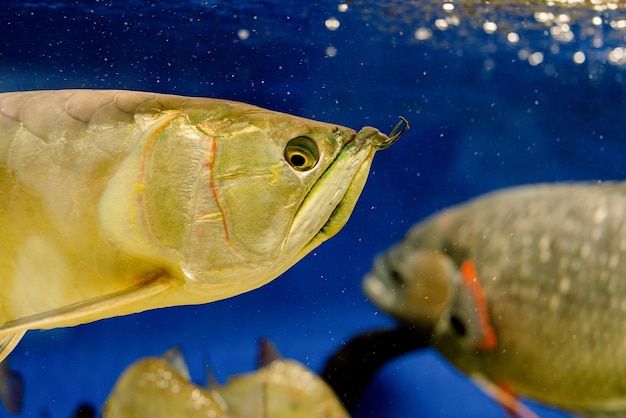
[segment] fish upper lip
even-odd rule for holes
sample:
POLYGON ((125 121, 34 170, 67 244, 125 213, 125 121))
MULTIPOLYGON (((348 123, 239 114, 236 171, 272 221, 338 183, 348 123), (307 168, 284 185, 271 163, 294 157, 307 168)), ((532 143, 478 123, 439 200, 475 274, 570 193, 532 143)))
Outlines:
POLYGON ((402 116, 399 116, 400 120, 393 128, 389 135, 384 134, 374 127, 368 126, 363 127, 351 140, 355 140, 357 142, 357 146, 362 147, 364 144, 369 143, 378 151, 388 148, 396 142, 410 127, 407 119, 402 116))
MULTIPOLYGON (((322 174, 321 179, 329 169, 331 169, 336 162, 351 143, 359 152, 365 145, 372 145, 375 151, 383 150, 389 147, 399 139, 410 127, 407 119, 399 115, 400 121, 394 127, 390 133, 389 136, 380 132, 378 129, 370 126, 364 126, 357 132, 351 135, 343 145, 335 157, 322 174)), ((324 230, 334 217, 335 214, 343 204, 343 198, 331 213, 326 223, 319 229, 318 234, 324 231, 324 230)))

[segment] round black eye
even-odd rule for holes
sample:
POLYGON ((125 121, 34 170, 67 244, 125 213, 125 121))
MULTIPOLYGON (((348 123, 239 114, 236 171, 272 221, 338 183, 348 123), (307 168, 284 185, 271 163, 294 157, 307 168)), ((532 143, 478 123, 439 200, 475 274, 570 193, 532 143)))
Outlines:
POLYGON ((465 325, 461 319, 457 316, 456 315, 452 315, 449 319, 450 324, 452 328, 457 335, 461 337, 465 336, 467 333, 467 329, 465 325))
POLYGON ((288 164, 298 171, 305 171, 309 170, 315 166, 319 158, 319 154, 317 146, 313 140, 307 137, 302 136, 291 139, 286 145, 284 153, 284 157, 288 164))
POLYGON ((404 279, 401 273, 395 269, 391 269, 389 276, 392 281, 397 285, 401 287, 404 287, 405 283, 404 279))

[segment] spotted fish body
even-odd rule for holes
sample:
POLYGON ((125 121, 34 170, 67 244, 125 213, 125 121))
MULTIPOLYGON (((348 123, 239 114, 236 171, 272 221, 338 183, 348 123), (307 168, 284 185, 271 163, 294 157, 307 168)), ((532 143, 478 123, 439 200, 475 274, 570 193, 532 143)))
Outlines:
POLYGON ((117 381, 103 408, 103 418, 142 418, 146 417, 157 418, 236 418, 229 413, 225 404, 217 392, 202 387, 191 382, 188 370, 181 353, 176 349, 172 349, 162 357, 149 357, 141 359, 130 365, 122 374, 117 381))
POLYGON ((103 418, 199 418, 203 417, 224 418, 349 418, 347 413, 333 392, 320 377, 297 361, 279 358, 273 360, 256 371, 231 377, 224 385, 213 384, 210 389, 193 384, 181 353, 174 348, 161 357, 144 358, 132 364, 123 372, 105 403, 103 413, 103 418))
POLYGON ((250 417, 255 416, 255 412, 263 411, 262 417, 285 418, 349 418, 348 414, 337 398, 332 389, 318 376, 302 364, 294 360, 286 359, 276 360, 255 372, 232 377, 224 386, 219 389, 219 393, 226 401, 234 415, 238 417, 250 417))
POLYGON ((432 342, 445 357, 466 373, 507 391, 584 415, 626 417, 626 183, 574 183, 519 187, 496 192, 441 212, 413 227, 404 240, 378 259, 373 270, 364 280, 364 289, 373 302, 402 321, 432 331, 432 342))
POLYGON ((205 303, 253 290, 275 278, 344 226, 364 185, 375 150, 386 148, 405 131, 389 137, 368 126, 360 131, 275 112, 232 101, 125 91, 63 90, 0 94, 0 361, 14 347, 27 329, 60 327, 167 306, 205 303))

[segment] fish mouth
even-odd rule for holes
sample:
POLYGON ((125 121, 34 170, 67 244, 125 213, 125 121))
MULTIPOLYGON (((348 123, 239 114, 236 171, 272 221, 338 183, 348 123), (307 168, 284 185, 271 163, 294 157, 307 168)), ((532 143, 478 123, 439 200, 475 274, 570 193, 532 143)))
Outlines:
MULTIPOLYGON (((358 143, 358 134, 348 140, 337 156, 320 177, 308 193, 295 217, 291 229, 293 231, 303 231, 310 236, 303 247, 297 251, 296 259, 298 260, 325 241, 337 234, 346 223, 350 216, 365 185, 376 149, 371 143, 358 143)), ((288 240, 295 243, 306 241, 293 238, 288 240)), ((285 244, 289 247, 289 241, 285 244)))
POLYGON ((322 243, 338 233, 348 220, 360 196, 366 182, 374 155, 376 151, 386 149, 394 143, 410 128, 408 122, 404 117, 400 117, 400 122, 394 127, 389 135, 385 135, 375 128, 366 126, 347 140, 337 155, 307 194, 293 220, 288 240, 284 244, 283 250, 287 253, 294 254, 291 260, 291 266, 322 243), (305 246, 300 246, 302 242, 306 242, 305 246))

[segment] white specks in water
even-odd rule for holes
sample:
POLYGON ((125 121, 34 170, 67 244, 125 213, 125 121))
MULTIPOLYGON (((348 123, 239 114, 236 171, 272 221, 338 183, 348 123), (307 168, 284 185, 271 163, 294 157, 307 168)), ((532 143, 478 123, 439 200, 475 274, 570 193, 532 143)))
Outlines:
POLYGON ((427 28, 422 27, 417 29, 416 29, 414 33, 414 38, 419 41, 423 41, 427 40, 431 38, 433 34, 431 30, 427 28))
POLYGON ((497 23, 491 21, 487 21, 483 23, 483 30, 488 34, 492 34, 497 31, 497 23))
POLYGON ((240 40, 247 40, 250 36, 250 31, 246 29, 239 29, 237 33, 238 36, 240 40))
POLYGON ((340 21, 337 19, 333 17, 331 17, 324 22, 327 29, 331 31, 335 31, 335 30, 339 29, 340 25, 340 21))
POLYGON ((607 57, 609 62, 616 65, 623 65, 626 61, 626 54, 624 48, 620 47, 616 47, 609 52, 607 57))
POLYGON ((586 57, 585 53, 581 51, 578 51, 574 53, 572 58, 575 64, 582 64, 585 62, 586 58, 586 57))
POLYGON ((516 44, 518 43, 520 39, 519 35, 515 32, 511 32, 507 34, 507 41, 511 44, 516 44))
POLYGON ((448 28, 448 22, 444 19, 436 19, 435 22, 435 26, 440 30, 444 30, 448 28))
POLYGON ((537 66, 543 62, 544 58, 544 54, 541 52, 535 52, 531 54, 530 54, 528 58, 528 63, 532 66, 537 66))

